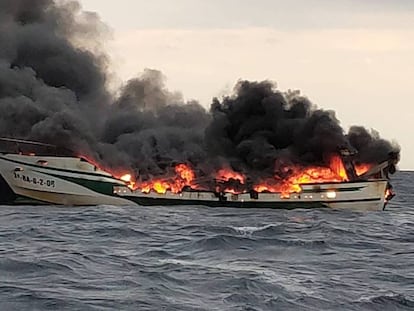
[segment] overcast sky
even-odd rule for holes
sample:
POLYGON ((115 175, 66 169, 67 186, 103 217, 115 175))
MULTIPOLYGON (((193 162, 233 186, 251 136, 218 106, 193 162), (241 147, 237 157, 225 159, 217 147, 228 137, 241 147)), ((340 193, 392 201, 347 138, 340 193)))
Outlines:
POLYGON ((81 0, 84 9, 97 12, 112 29, 113 39, 108 43, 107 48, 112 58, 112 68, 122 81, 137 75, 146 68, 159 69, 166 75, 168 89, 181 91, 186 99, 198 99, 205 107, 209 105, 212 97, 230 93, 238 79, 262 80, 267 79, 275 81, 281 90, 298 89, 319 107, 335 110, 343 126, 361 125, 378 130, 383 137, 397 140, 402 148, 401 169, 414 169, 414 27, 414 0, 408 0, 241 0, 119 0, 115 1, 81 0))

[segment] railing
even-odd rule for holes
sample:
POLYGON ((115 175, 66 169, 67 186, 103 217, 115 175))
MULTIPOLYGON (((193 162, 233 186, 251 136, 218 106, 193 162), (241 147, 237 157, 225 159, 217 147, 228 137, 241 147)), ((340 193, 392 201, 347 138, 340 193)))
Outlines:
POLYGON ((32 155, 49 156, 75 156, 74 152, 64 147, 60 147, 55 145, 38 142, 19 139, 9 138, 0 138, 0 153, 5 154, 11 153, 14 154, 32 155))

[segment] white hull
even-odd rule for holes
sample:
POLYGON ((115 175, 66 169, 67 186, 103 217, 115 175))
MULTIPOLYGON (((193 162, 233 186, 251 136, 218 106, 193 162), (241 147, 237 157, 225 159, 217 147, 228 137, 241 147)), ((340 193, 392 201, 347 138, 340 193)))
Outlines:
POLYGON ((77 158, 45 157, 14 155, 8 155, 0 156, 0 174, 7 183, 15 195, 45 203, 74 206, 79 205, 98 205, 102 204, 117 205, 128 205, 135 204, 130 201, 113 195, 112 192, 107 194, 96 192, 82 185, 81 183, 95 185, 99 187, 102 185, 122 185, 122 182, 114 178, 109 174, 95 169, 92 165, 77 158), (39 161, 48 165, 38 165, 39 161))
POLYGON ((132 191, 125 187, 114 187, 117 194, 143 205, 184 205, 188 204, 195 205, 240 207, 251 208, 257 207, 276 208, 306 208, 325 207, 337 209, 368 210, 383 210, 385 202, 385 195, 387 184, 387 180, 372 180, 370 181, 364 181, 337 183, 311 184, 302 185, 302 193, 294 193, 287 197, 277 193, 257 193, 253 195, 249 193, 237 194, 225 193, 221 195, 210 192, 188 191, 176 194, 168 191, 164 194, 160 194, 152 192, 145 194, 138 190, 132 191))

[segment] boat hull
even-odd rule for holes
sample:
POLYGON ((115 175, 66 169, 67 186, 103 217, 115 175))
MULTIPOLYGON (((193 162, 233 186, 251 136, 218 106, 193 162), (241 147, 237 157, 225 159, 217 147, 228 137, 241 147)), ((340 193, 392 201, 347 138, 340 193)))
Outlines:
POLYGON ((169 192, 163 194, 153 193, 153 192, 146 194, 139 191, 132 191, 126 188, 116 187, 115 190, 118 195, 142 205, 154 206, 155 205, 201 205, 215 207, 259 208, 287 209, 304 208, 326 208, 360 210, 383 210, 385 202, 385 192, 387 185, 387 180, 375 180, 371 181, 364 181, 341 183, 330 183, 306 185, 302 185, 302 193, 294 193, 288 196, 275 193, 235 194, 226 193, 220 194, 211 192, 189 191, 176 194, 169 192))

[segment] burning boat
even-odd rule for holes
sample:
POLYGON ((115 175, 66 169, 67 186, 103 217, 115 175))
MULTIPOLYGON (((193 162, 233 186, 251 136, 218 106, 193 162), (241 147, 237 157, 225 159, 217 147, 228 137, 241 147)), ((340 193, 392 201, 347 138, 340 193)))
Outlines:
MULTIPOLYGON (((105 45, 93 39, 102 38, 100 30, 104 28, 99 18, 91 18, 76 5, 64 5, 63 1, 36 1, 28 10, 27 1, 2 1, 1 2, 0 26, 0 137, 14 138, 0 141, 0 202, 6 205, 31 201, 64 205, 127 204, 197 204, 217 206, 260 207, 302 207, 325 206, 339 208, 350 207, 380 209, 391 196, 385 194, 389 187, 387 171, 392 171, 396 162, 388 154, 401 152, 398 144, 381 138, 375 130, 353 125, 345 132, 334 111, 319 108, 297 90, 280 91, 275 82, 238 80, 231 93, 213 98, 208 109, 195 100, 187 100, 178 92, 169 90, 165 84, 165 77, 160 71, 149 69, 122 84, 119 89, 108 88, 113 73, 108 71, 106 52, 99 48, 105 45), (20 141, 15 138, 34 139, 59 146, 20 141), (341 153, 338 147, 349 148, 349 154, 341 153), (75 153, 65 151, 62 147, 70 147, 75 153)), ((357 98, 337 94, 345 105, 347 98, 357 98)))
MULTIPOLYGON (((293 175, 281 183, 271 184, 271 182, 250 186, 241 191, 230 187, 225 188, 217 186, 216 191, 201 190, 194 179, 194 174, 188 166, 185 171, 181 164, 177 170, 177 179, 170 181, 162 180, 156 180, 137 187, 134 183, 128 187, 118 185, 114 188, 116 194, 142 205, 203 205, 216 207, 220 206, 254 208, 280 208, 284 209, 303 208, 321 208, 325 207, 339 209, 376 210, 382 210, 394 196, 391 184, 389 182, 389 174, 395 172, 396 157, 391 154, 389 159, 376 166, 367 166, 356 168, 352 162, 348 151, 342 150, 341 157, 334 157, 332 161, 341 166, 336 174, 331 168, 307 168, 293 175), (176 186, 178 185, 187 184, 182 188, 176 186)), ((244 184, 245 180, 242 174, 229 170, 222 170, 218 174, 226 182, 235 181, 244 184)), ((217 179, 216 185, 220 183, 217 179)))
POLYGON ((268 180, 256 185, 249 184, 243 174, 227 169, 219 170, 213 182, 214 190, 203 188, 189 165, 179 164, 175 166, 175 177, 161 178, 143 182, 134 181, 131 175, 117 178, 81 157, 76 156, 65 150, 59 150, 53 145, 3 138, 0 142, 10 146, 0 151, 0 198, 2 204, 25 204, 29 203, 69 205, 97 205, 101 204, 118 205, 194 205, 255 208, 317 208, 326 207, 340 209, 381 210, 394 195, 389 180, 389 174, 395 171, 396 158, 392 155, 384 162, 375 166, 356 167, 352 161, 352 157, 347 150, 342 150, 339 156, 333 158, 332 168, 307 168, 292 175, 281 183, 275 183, 268 180))

